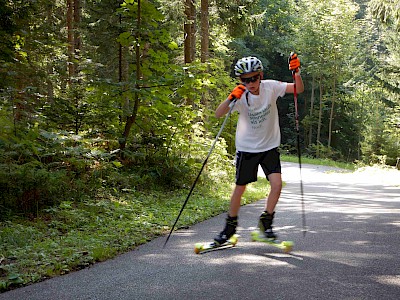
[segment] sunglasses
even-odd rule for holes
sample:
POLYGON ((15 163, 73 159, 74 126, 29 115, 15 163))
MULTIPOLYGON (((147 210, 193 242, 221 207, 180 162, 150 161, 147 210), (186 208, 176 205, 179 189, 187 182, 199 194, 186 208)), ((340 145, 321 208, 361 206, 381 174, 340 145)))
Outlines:
POLYGON ((247 84, 251 82, 253 82, 251 83, 255 82, 260 79, 260 74, 247 78, 241 78, 242 83, 247 84))

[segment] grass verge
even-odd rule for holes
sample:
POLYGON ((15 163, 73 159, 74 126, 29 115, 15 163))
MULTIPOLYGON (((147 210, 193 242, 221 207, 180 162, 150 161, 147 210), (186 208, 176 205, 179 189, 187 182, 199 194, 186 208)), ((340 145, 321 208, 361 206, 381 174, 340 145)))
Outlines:
MULTIPOLYGON (((37 218, 30 220, 16 218, 0 223, 0 292, 4 291, 84 268, 96 262, 103 261, 134 248, 156 237, 167 233, 175 220, 187 195, 187 191, 170 192, 158 191, 144 194, 103 190, 98 193, 96 198, 77 203, 67 201, 63 201, 59 206, 48 209, 37 218)), ((177 228, 186 227, 221 213, 227 211, 232 185, 225 183, 212 188, 196 187, 178 223, 177 228)), ((248 204, 263 198, 267 192, 269 187, 267 180, 263 179, 249 186, 243 198, 243 205, 248 204)))
MULTIPOLYGON (((306 164, 321 165, 339 168, 348 170, 353 171, 356 169, 356 165, 352 163, 348 163, 335 161, 327 159, 320 159, 304 157, 302 155, 301 160, 302 164, 306 164)), ((299 163, 298 162, 298 156, 281 155, 281 160, 287 162, 299 163)))

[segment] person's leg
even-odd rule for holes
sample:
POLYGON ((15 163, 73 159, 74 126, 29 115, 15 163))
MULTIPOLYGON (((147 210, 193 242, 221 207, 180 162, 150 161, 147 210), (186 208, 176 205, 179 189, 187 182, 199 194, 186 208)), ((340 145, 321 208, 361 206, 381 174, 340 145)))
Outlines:
POLYGON ((274 239, 278 238, 272 229, 272 226, 275 213, 275 208, 278 202, 280 195, 282 187, 281 173, 273 173, 268 176, 271 186, 271 190, 265 202, 264 212, 260 215, 259 226, 260 230, 264 233, 267 238, 274 239))
POLYGON ((267 238, 275 239, 277 237, 272 230, 272 225, 275 213, 275 209, 277 204, 278 203, 282 188, 282 179, 281 174, 280 155, 276 148, 266 152, 264 157, 261 163, 261 165, 270 183, 270 192, 265 201, 264 211, 261 215, 259 221, 259 226, 260 230, 264 233, 267 238))
POLYGON ((241 152, 236 152, 236 185, 232 193, 231 197, 230 208, 226 219, 226 223, 224 228, 214 239, 215 243, 221 244, 225 243, 232 235, 236 233, 236 228, 238 224, 238 216, 241 204, 241 199, 244 192, 248 183, 256 181, 257 179, 258 158, 256 154, 251 153, 241 152))
POLYGON ((229 216, 233 217, 237 217, 238 216, 241 204, 241 200, 242 196, 245 191, 246 187, 246 185, 236 185, 231 196, 229 214, 229 216))
POLYGON ((268 175, 268 177, 270 184, 270 188, 271 186, 270 192, 265 202, 265 211, 266 211, 271 214, 275 211, 275 208, 279 200, 282 188, 282 181, 281 174, 279 173, 272 173, 268 175))
POLYGON ((241 198, 245 190, 246 186, 244 185, 236 185, 236 186, 231 196, 230 208, 226 219, 226 223, 224 228, 214 239, 215 243, 221 244, 225 243, 230 237, 236 233, 236 228, 238 224, 238 216, 240 208, 241 198))

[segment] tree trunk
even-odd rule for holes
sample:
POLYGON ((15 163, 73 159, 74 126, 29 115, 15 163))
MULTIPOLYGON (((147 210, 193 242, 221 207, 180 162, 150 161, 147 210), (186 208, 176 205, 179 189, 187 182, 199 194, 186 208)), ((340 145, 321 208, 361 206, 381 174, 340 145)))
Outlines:
POLYGON ((310 111, 309 115, 310 117, 309 130, 308 145, 309 147, 312 143, 313 124, 312 123, 313 113, 315 97, 315 75, 313 75, 312 80, 311 94, 310 103, 310 111))
MULTIPOLYGON (((49 79, 54 76, 53 66, 54 62, 49 62, 51 61, 47 62, 46 67, 48 76, 46 78, 47 99, 47 100, 52 106, 54 103, 54 88, 52 79, 49 79)), ((48 19, 51 20, 52 16, 54 13, 52 6, 49 6, 46 12, 47 16, 48 19)))
POLYGON ((208 60, 209 52, 209 13, 208 8, 209 4, 209 0, 201 0, 201 62, 203 63, 207 61, 208 60))
POLYGON ((185 0, 185 15, 187 20, 184 25, 184 57, 185 63, 191 63, 195 58, 195 21, 196 15, 195 6, 193 0, 185 0))
MULTIPOLYGON (((132 125, 136 122, 136 119, 140 103, 139 93, 136 91, 134 96, 134 104, 132 112, 129 116, 126 117, 126 122, 123 134, 123 138, 120 142, 120 150, 124 150, 126 146, 127 140, 129 136, 132 125)), ((138 82, 142 77, 141 69, 140 64, 140 46, 139 41, 140 43, 141 11, 141 0, 138 0, 138 8, 137 21, 136 36, 135 34, 136 39, 135 46, 136 68, 136 90, 140 88, 138 82)))
MULTIPOLYGON (((129 85, 128 81, 129 75, 129 51, 128 47, 119 44, 119 53, 118 80, 122 87, 122 113, 120 116, 120 122, 122 123, 130 114, 130 99, 128 91, 129 91, 129 85)), ((122 29, 122 14, 119 17, 119 23, 122 29)))
POLYGON ((74 47, 73 52, 74 58, 73 56, 74 62, 74 75, 76 79, 76 87, 74 87, 73 92, 75 104, 75 134, 78 134, 83 123, 83 116, 81 104, 82 104, 82 98, 83 98, 81 85, 82 83, 80 77, 76 75, 78 75, 80 71, 81 45, 80 29, 81 15, 81 0, 74 0, 73 23, 73 37, 74 47))
POLYGON ((80 0, 74 0, 73 23, 73 43, 74 47, 73 51, 74 57, 74 68, 75 76, 78 72, 79 66, 78 60, 79 61, 81 54, 81 39, 79 25, 80 27, 81 17, 81 5, 80 0))
POLYGON ((67 45, 68 60, 67 64, 68 72, 68 77, 67 82, 71 89, 72 93, 71 92, 72 97, 71 101, 73 101, 75 108, 74 120, 75 134, 78 134, 82 123, 81 100, 82 96, 81 92, 79 88, 79 81, 76 86, 72 87, 74 83, 74 78, 77 78, 79 67, 79 61, 81 49, 81 40, 79 26, 80 28, 81 14, 81 4, 80 0, 67 0, 67 14, 66 18, 67 26, 67 45))
POLYGON ((80 32, 79 28, 81 20, 81 0, 67 0, 67 14, 66 18, 67 26, 67 38, 68 68, 68 82, 71 83, 71 78, 77 74, 78 66, 77 60, 79 60, 81 49, 81 39, 80 32))
MULTIPOLYGON (((201 62, 205 64, 208 60, 209 56, 209 8, 209 0, 201 0, 201 62)), ((208 89, 204 88, 206 89, 203 89, 202 94, 201 103, 206 106, 207 106, 207 100, 209 97, 208 93, 209 93, 208 89)), ((207 120, 207 116, 205 116, 204 119, 207 120)))
POLYGON ((333 128, 333 124, 334 110, 336 98, 336 76, 335 76, 333 84, 333 93, 331 106, 329 122, 329 126, 328 141, 328 148, 332 147, 331 146, 332 132, 333 128))
POLYGON ((67 41, 68 47, 67 45, 68 61, 68 82, 71 83, 71 79, 74 75, 75 74, 74 67, 74 45, 73 22, 73 15, 74 1, 72 0, 67 0, 67 15, 66 19, 67 23, 67 41))
POLYGON ((317 134, 317 151, 316 155, 319 159, 320 153, 319 148, 321 143, 320 140, 322 123, 322 119, 323 103, 323 92, 322 81, 322 77, 320 77, 319 84, 320 88, 320 92, 319 96, 320 100, 319 111, 318 125, 317 134))

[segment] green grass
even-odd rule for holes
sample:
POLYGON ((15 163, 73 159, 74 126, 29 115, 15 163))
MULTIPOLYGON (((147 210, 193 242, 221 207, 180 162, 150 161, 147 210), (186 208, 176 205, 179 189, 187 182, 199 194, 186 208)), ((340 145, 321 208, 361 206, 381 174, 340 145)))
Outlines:
MULTIPOLYGON (((352 163, 348 163, 335 161, 327 159, 320 159, 304 157, 302 155, 301 160, 302 164, 308 164, 321 165, 339 168, 348 170, 353 171, 356 169, 356 165, 352 163)), ((287 162, 299 163, 298 162, 298 156, 281 155, 281 160, 287 162)))
MULTIPOLYGON (((175 192, 155 192, 143 194, 121 192, 117 193, 103 190, 95 198, 79 203, 64 201, 57 207, 50 208, 33 220, 17 218, 0 223, 0 291, 4 291, 9 289, 36 282, 84 268, 91 264, 111 258, 118 254, 132 249, 158 236, 168 233, 177 216, 188 193, 186 190, 175 192)), ((230 196, 233 185, 226 183, 212 188, 196 187, 178 223, 177 228, 186 227, 204 220, 228 210, 230 196)), ((268 191, 268 183, 264 178, 255 183, 250 185, 243 197, 243 204, 248 204, 263 198, 268 191)))

